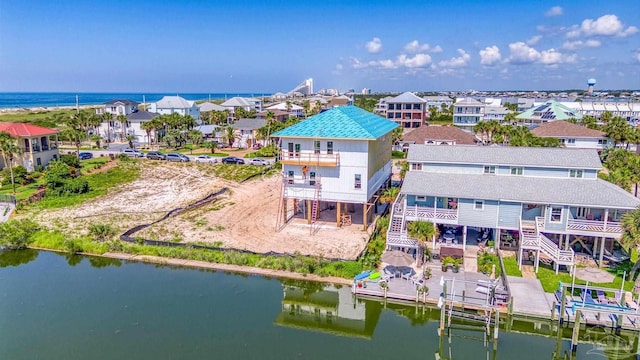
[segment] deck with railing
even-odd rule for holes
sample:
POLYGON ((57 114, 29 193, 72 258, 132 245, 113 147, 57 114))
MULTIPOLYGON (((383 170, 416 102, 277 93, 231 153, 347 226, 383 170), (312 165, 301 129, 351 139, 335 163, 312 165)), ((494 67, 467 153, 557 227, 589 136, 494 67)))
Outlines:
POLYGON ((621 234, 624 232, 620 222, 607 222, 594 220, 572 219, 567 219, 567 230, 602 233, 621 234))
POLYGON ((458 209, 445 209, 441 208, 425 207, 415 205, 413 206, 406 206, 405 211, 405 216, 409 218, 421 219, 439 222, 445 222, 450 223, 458 221, 458 209))
POLYGON ((322 152, 304 151, 298 152, 280 151, 280 162, 285 165, 315 166, 334 167, 339 166, 339 152, 322 152))

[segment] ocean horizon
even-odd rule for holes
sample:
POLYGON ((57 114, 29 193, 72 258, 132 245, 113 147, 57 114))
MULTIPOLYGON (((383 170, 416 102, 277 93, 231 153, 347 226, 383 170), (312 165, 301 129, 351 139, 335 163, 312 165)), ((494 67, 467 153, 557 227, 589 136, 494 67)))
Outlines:
POLYGON ((76 93, 68 92, 0 92, 0 108, 22 108, 45 107, 72 106, 76 106, 76 95, 78 100, 78 105, 84 106, 89 105, 99 105, 112 100, 119 99, 126 99, 136 101, 142 103, 143 99, 147 102, 155 102, 159 100, 164 96, 171 96, 178 95, 188 100, 215 100, 226 99, 237 96, 244 97, 257 97, 270 96, 272 93, 116 93, 98 93, 80 92, 76 93))

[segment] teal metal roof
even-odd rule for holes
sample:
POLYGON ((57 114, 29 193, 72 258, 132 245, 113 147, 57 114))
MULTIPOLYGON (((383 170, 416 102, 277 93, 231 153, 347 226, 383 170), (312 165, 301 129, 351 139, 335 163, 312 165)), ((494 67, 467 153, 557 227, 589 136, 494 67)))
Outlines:
POLYGON ((331 139, 354 139, 371 140, 376 139, 390 132, 400 125, 396 123, 388 120, 355 106, 345 106, 343 107, 336 107, 309 118, 275 133, 271 136, 278 137, 324 138, 331 139))

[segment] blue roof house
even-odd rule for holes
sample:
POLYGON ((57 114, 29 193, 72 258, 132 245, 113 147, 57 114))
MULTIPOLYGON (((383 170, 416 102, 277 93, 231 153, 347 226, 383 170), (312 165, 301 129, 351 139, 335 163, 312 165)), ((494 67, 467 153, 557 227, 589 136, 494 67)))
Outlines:
POLYGON ((391 150, 391 131, 399 126, 393 122, 354 106, 345 106, 334 108, 309 118, 299 123, 272 134, 280 142, 280 158, 283 168, 283 179, 281 204, 279 208, 278 223, 285 224, 293 217, 304 217, 308 224, 315 225, 320 217, 320 211, 325 220, 335 221, 338 226, 352 222, 358 223, 361 216, 365 229, 372 216, 372 212, 374 196, 390 179, 392 171, 391 150), (289 201, 293 201, 293 208, 288 208, 289 201))
POLYGON ((439 225, 442 235, 440 241, 433 240, 432 247, 461 247, 466 250, 467 245, 486 244, 493 239, 498 247, 516 251, 519 265, 524 261, 532 261, 536 271, 541 258, 552 262, 557 272, 560 265, 569 267, 575 264, 575 250, 600 260, 621 261, 625 255, 616 243, 623 233, 620 221, 623 214, 640 206, 640 200, 620 187, 598 178, 597 173, 602 167, 597 151, 592 149, 454 146, 432 146, 415 144, 409 146, 408 159, 411 168, 406 174, 400 194, 393 206, 387 241, 387 247, 419 248, 418 242, 407 235, 407 223, 414 221, 429 221, 439 225))

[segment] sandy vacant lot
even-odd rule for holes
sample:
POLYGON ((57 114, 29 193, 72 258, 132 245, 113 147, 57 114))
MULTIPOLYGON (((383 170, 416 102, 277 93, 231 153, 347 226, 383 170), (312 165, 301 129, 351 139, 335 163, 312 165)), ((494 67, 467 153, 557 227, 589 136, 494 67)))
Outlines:
POLYGON ((322 256, 332 258, 354 259, 366 246, 370 234, 362 230, 362 225, 353 225, 337 229, 334 222, 324 224, 312 237, 306 222, 296 219, 276 233, 276 221, 281 182, 278 176, 259 179, 240 184, 217 178, 206 167, 219 165, 156 163, 142 163, 142 174, 139 180, 118 187, 106 195, 78 206, 59 210, 43 211, 36 215, 36 220, 42 223, 48 223, 70 234, 85 233, 89 223, 109 223, 117 227, 121 232, 133 226, 151 222, 160 218, 171 209, 187 205, 225 187, 230 189, 215 202, 168 219, 133 235, 152 239, 191 242, 207 242, 221 246, 260 252, 270 251, 322 256))

